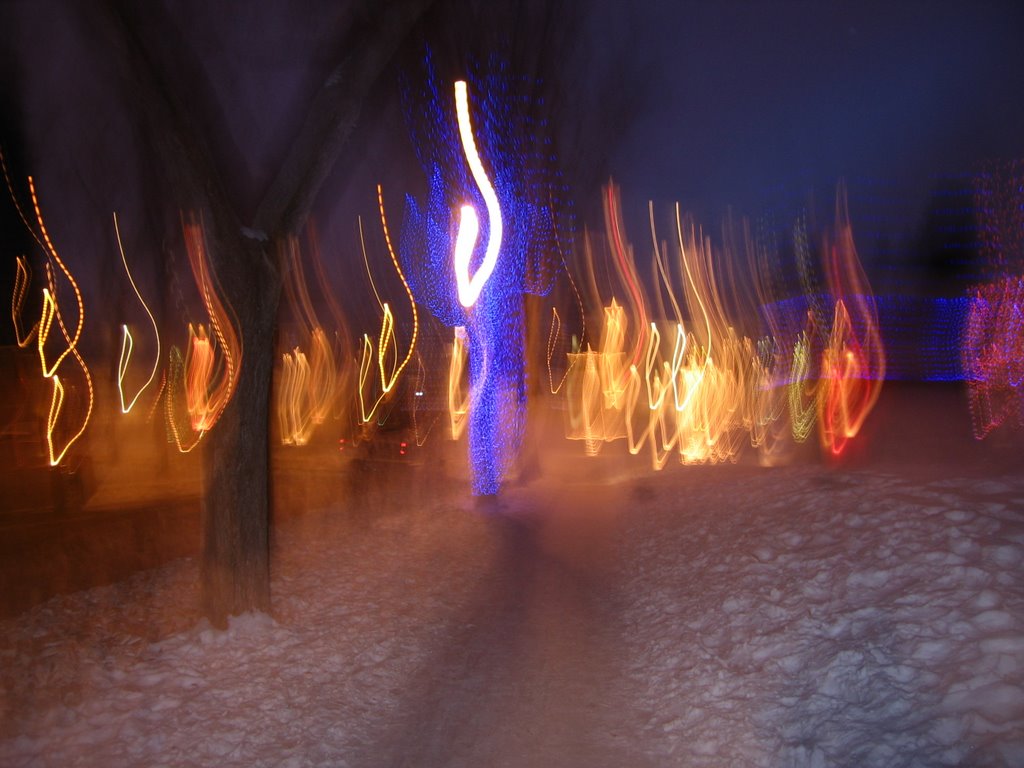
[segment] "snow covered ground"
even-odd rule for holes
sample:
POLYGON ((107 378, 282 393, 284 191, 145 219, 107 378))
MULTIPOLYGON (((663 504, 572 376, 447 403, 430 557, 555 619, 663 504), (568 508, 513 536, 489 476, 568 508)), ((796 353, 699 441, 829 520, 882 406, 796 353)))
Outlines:
POLYGON ((852 766, 1024 766, 1024 477, 964 465, 955 458, 911 467, 882 461, 845 469, 801 462, 789 467, 670 467, 657 475, 612 449, 593 461, 567 458, 571 445, 536 480, 511 487, 497 505, 481 506, 465 496, 461 480, 424 466, 393 471, 387 484, 281 520, 275 532, 274 614, 242 616, 218 633, 196 617, 197 563, 183 559, 115 585, 58 597, 0 625, 0 766, 341 766, 852 766))

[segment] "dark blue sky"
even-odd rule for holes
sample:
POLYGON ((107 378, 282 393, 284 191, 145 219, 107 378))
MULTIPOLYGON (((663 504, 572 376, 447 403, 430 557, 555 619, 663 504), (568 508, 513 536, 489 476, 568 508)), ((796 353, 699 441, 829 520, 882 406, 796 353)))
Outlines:
POLYGON ((714 218, 729 204, 748 211, 762 205, 778 185, 791 189, 831 187, 841 175, 850 179, 853 193, 857 178, 876 177, 906 185, 911 195, 926 196, 936 174, 971 170, 980 159, 1024 156, 1024 2, 763 2, 728 0, 724 2, 605 2, 592 19, 594 35, 633 39, 634 53, 649 63, 646 101, 612 160, 612 171, 623 186, 626 199, 680 200, 686 208, 714 218))

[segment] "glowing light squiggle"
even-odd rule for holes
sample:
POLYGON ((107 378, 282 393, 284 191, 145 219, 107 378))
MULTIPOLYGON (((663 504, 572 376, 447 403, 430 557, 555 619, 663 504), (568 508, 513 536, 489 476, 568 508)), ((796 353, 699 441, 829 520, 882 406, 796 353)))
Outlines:
MULTIPOLYGON (((621 220, 617 194, 605 191, 605 217, 612 262, 629 305, 629 312, 613 297, 605 309, 600 349, 570 356, 570 373, 566 385, 569 421, 568 438, 584 441, 587 454, 596 454, 604 442, 625 438, 630 454, 648 453, 652 469, 661 470, 674 452, 682 463, 737 461, 744 439, 757 449, 762 460, 775 462, 784 431, 775 424, 784 416, 786 400, 775 376, 781 357, 779 342, 770 335, 753 339, 738 332, 733 323, 746 307, 728 263, 736 255, 727 244, 718 260, 710 242, 676 205, 674 210, 675 260, 670 260, 669 244, 658 240, 652 205, 648 206, 653 255, 650 263, 655 291, 652 302, 647 300, 621 220), (649 317, 646 307, 657 307, 660 319, 649 317)), ((592 261, 586 250, 592 296, 601 300, 592 261)))
POLYGON ((373 292, 382 311, 381 328, 378 338, 376 360, 380 378, 380 393, 367 410, 366 405, 374 353, 373 344, 368 334, 364 334, 358 381, 358 394, 361 424, 370 424, 382 403, 395 387, 400 376, 412 358, 419 335, 419 320, 417 306, 412 292, 393 249, 384 209, 382 187, 378 184, 377 189, 380 218, 386 245, 392 263, 409 299, 413 323, 412 334, 408 349, 402 360, 398 361, 398 346, 394 331, 395 327, 394 314, 388 302, 381 301, 369 266, 361 220, 359 224, 360 240, 364 263, 373 292))
POLYGON ((79 288, 71 273, 59 256, 48 234, 37 198, 33 179, 29 175, 28 184, 36 219, 48 256, 58 265, 70 284, 75 295, 78 308, 78 317, 74 334, 69 334, 57 303, 56 281, 52 270, 47 263, 47 277, 48 287, 43 290, 43 308, 37 331, 38 350, 44 378, 53 378, 53 394, 47 421, 46 436, 50 466, 57 466, 62 461, 73 444, 81 437, 88 425, 94 405, 94 390, 89 369, 77 348, 84 323, 84 302, 79 288), (54 444, 54 432, 64 405, 65 394, 64 387, 56 373, 59 366, 70 353, 81 368, 87 390, 87 406, 80 428, 66 440, 63 448, 56 450, 54 444), (46 361, 45 346, 54 317, 55 317, 68 348, 48 367, 46 361))
POLYGON ((118 366, 118 372, 117 383, 122 415, 130 412, 142 394, 155 378, 159 365, 161 353, 159 331, 154 316, 143 298, 134 280, 128 265, 120 234, 116 211, 113 216, 115 233, 118 247, 125 270, 134 292, 150 320, 156 341, 156 352, 151 372, 145 383, 139 388, 134 397, 126 404, 123 383, 124 376, 127 370, 134 344, 133 339, 127 325, 122 323, 122 343, 118 366))
POLYGON ((379 209, 383 233, 390 258, 409 299, 413 322, 413 330, 410 344, 405 357, 394 372, 389 382, 384 382, 383 371, 382 367, 382 388, 386 393, 393 387, 398 377, 408 364, 414 352, 419 332, 418 312, 413 294, 402 270, 392 245, 385 215, 381 185, 377 184, 377 188, 379 209))
POLYGON ((479 230, 476 211, 469 205, 462 206, 458 233, 455 247, 454 262, 458 296, 461 304, 467 308, 474 305, 483 287, 493 272, 496 265, 503 234, 503 225, 498 198, 480 160, 473 135, 469 112, 467 86, 466 81, 456 81, 455 86, 456 110, 460 136, 465 156, 473 177, 487 208, 489 225, 488 240, 483 261, 473 275, 469 275, 470 261, 479 230))

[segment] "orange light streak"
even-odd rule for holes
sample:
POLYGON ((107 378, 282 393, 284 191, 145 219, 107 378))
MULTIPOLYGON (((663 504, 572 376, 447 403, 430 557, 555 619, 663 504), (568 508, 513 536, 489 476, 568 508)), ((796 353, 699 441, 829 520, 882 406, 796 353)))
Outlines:
POLYGON ((19 347, 24 349, 28 347, 38 330, 38 320, 27 333, 22 331, 20 317, 31 279, 30 270, 27 259, 23 256, 18 256, 16 260, 16 272, 14 289, 12 295, 12 320, 15 331, 16 341, 19 347))
POLYGON ((292 352, 283 354, 283 368, 280 399, 278 411, 282 440, 285 444, 300 446, 307 444, 312 434, 314 425, 311 410, 308 406, 308 401, 310 389, 308 381, 311 375, 311 368, 304 353, 297 346, 292 352))
MULTIPOLYGON (((308 338, 309 350, 308 355, 296 346, 292 352, 285 352, 282 356, 283 367, 276 391, 277 409, 283 444, 300 446, 308 443, 316 427, 324 422, 333 409, 343 383, 342 376, 338 370, 332 345, 319 322, 310 297, 304 274, 301 251, 297 239, 291 237, 284 247, 287 272, 284 284, 286 299, 308 338)), ((309 230, 314 260, 325 296, 333 301, 319 266, 315 237, 309 230)))
POLYGON ((827 345, 822 358, 822 380, 825 388, 818 400, 819 430, 822 446, 834 456, 840 456, 849 440, 856 436, 878 399, 886 369, 885 351, 880 332, 877 311, 866 276, 857 255, 849 219, 845 185, 840 184, 837 192, 834 243, 826 243, 826 253, 831 254, 826 266, 826 276, 831 293, 836 299, 833 322, 827 345), (862 332, 858 333, 852 317, 857 317, 862 332))
MULTIPOLYGON (((36 193, 33 178, 29 175, 28 184, 36 219, 48 259, 56 262, 71 286, 78 306, 78 316, 74 334, 69 334, 57 301, 57 286, 55 276, 48 260, 46 269, 48 287, 43 289, 43 306, 40 320, 36 328, 37 343, 43 377, 53 379, 53 392, 47 421, 46 438, 50 466, 56 466, 61 463, 74 443, 81 437, 88 425, 94 405, 94 391, 90 371, 77 348, 84 322, 84 303, 77 283, 55 249, 45 225, 36 193), (87 403, 81 425, 64 443, 62 447, 55 443, 54 434, 64 407, 65 389, 56 373, 60 365, 69 354, 73 356, 81 369, 87 391, 87 403), (47 365, 45 347, 55 318, 68 347, 51 364, 47 365)), ((25 274, 27 280, 27 268, 25 274)))
POLYGON ((216 289, 210 268, 202 222, 193 218, 183 224, 186 248, 195 279, 208 314, 213 335, 211 339, 205 326, 189 327, 189 341, 185 364, 185 395, 193 430, 200 432, 210 431, 217 422, 233 396, 240 370, 243 354, 242 342, 216 289))
POLYGON ((642 289, 639 283, 631 248, 623 243, 623 228, 620 196, 614 184, 610 184, 606 187, 605 204, 605 213, 606 225, 615 258, 613 262, 625 284, 632 304, 635 326, 638 332, 630 365, 637 365, 641 358, 646 340, 645 336, 648 323, 642 289))

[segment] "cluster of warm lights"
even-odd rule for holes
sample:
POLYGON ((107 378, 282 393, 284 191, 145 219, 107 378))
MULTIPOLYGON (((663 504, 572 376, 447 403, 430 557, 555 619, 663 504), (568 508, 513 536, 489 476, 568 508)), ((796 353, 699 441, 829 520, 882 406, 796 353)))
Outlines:
MULTIPOLYGON (((832 305, 832 320, 822 327, 823 308, 812 306, 805 329, 794 338, 784 338, 769 314, 765 321, 774 334, 740 336, 727 309, 737 304, 734 277, 721 271, 709 239, 675 207, 673 248, 659 240, 650 206, 653 294, 649 297, 625 233, 618 194, 609 186, 605 198, 607 238, 623 301, 613 295, 604 307, 598 349, 575 342, 557 386, 550 366, 562 324, 554 309, 547 353, 551 389, 567 398, 569 438, 583 441, 589 454, 596 454, 605 442, 624 439, 631 454, 647 453, 654 468, 662 468, 673 454, 685 463, 733 461, 748 442, 770 459, 787 432, 797 441, 805 441, 816 425, 823 446, 835 455, 858 433, 877 398, 886 363, 870 289, 858 261, 842 192, 838 201, 834 236, 825 242, 825 276, 832 305)), ((490 381, 502 354, 523 358, 522 337, 503 338, 503 319, 482 299, 498 263, 503 229, 500 203, 481 162, 472 133, 466 84, 460 81, 455 88, 457 121, 465 159, 488 211, 487 239, 478 266, 471 268, 479 234, 474 206, 459 205, 452 254, 455 292, 466 313, 466 325, 456 326, 449 359, 448 404, 451 437, 459 439, 476 417, 486 422, 470 440, 474 461, 499 466, 478 471, 477 492, 494 492, 501 479, 503 458, 494 421, 498 407, 513 393, 490 381)), ((160 390, 169 434, 181 452, 189 452, 216 423, 235 391, 243 345, 213 280, 201 221, 192 218, 182 224, 190 265, 210 322, 189 325, 185 354, 172 347, 160 390)), ((19 258, 11 313, 22 347, 36 338, 43 375, 54 382, 47 434, 51 463, 57 464, 84 429, 91 409, 91 379, 77 349, 83 321, 81 292, 49 239, 30 179, 41 244, 75 293, 80 315, 72 333, 65 324, 56 297, 55 270, 48 264, 41 319, 25 334, 20 319, 29 280, 27 261, 19 258), (89 404, 79 430, 60 444, 54 439, 66 397, 57 369, 69 355, 79 362, 90 390, 89 404), (55 320, 66 346, 55 358, 45 347, 55 320)), ((286 247, 286 296, 303 328, 306 346, 283 354, 277 391, 277 412, 282 442, 302 446, 337 407, 349 362, 337 356, 308 295, 297 241, 286 247)), ((412 315, 411 339, 400 354, 392 309, 377 293, 364 243, 363 256, 380 312, 382 328, 374 341, 365 333, 356 381, 360 424, 372 423, 414 356, 419 330, 417 303, 393 247, 385 215, 382 189, 377 188, 380 221, 390 260, 406 292, 412 315)), ((985 370, 986 392, 975 388, 972 403, 982 432, 997 423, 1005 406, 993 407, 992 382, 1000 381, 1015 391, 1023 377, 1013 366, 1021 355, 996 358, 991 350, 1010 350, 1020 326, 1019 282, 1007 281, 986 303, 994 317, 975 317, 971 332, 1000 334, 1001 343, 977 345, 985 351, 972 360, 973 370, 985 370)), ((129 413, 158 375, 160 348, 158 327, 131 274, 115 215, 115 235, 127 277, 154 330, 156 357, 145 381, 130 395, 124 382, 135 342, 124 324, 117 380, 122 413, 129 413)), ((597 295, 593 248, 587 238, 583 251, 592 296, 597 295)), ((797 256, 807 262, 806 233, 797 226, 797 256)), ((582 297, 566 272, 584 318, 582 297)), ((425 372, 421 358, 416 389, 421 389, 425 372)))
MULTIPOLYGON (((318 317, 305 280, 301 251, 297 239, 291 237, 283 247, 282 259, 285 275, 284 286, 287 305, 297 320, 306 349, 299 345, 283 354, 276 394, 276 402, 281 442, 286 445, 302 446, 308 443, 317 427, 323 424, 333 413, 345 380, 343 368, 339 363, 333 346, 318 317)), ((323 276, 319 264, 319 253, 315 240, 311 240, 311 250, 318 276, 323 276)))
POLYGON ((5 163, 1 154, 0 162, 10 195, 24 224, 46 256, 46 284, 42 292, 42 304, 39 319, 28 331, 24 332, 21 318, 30 283, 30 270, 26 257, 18 257, 12 303, 12 317, 18 345, 25 349, 35 338, 43 380, 50 380, 52 389, 45 430, 49 466, 58 466, 86 430, 93 410, 94 394, 91 374, 78 348, 84 323, 84 302, 79 286, 54 245, 45 224, 32 177, 27 179, 34 215, 35 227, 31 224, 19 202, 10 180, 5 163), (59 300, 58 270, 74 294, 77 316, 73 332, 69 331, 59 300), (75 409, 69 407, 69 391, 59 372, 69 355, 77 364, 81 377, 74 379, 78 396, 75 400, 75 409), (51 339, 57 336, 52 333, 55 321, 62 341, 58 343, 61 351, 53 357, 51 339), (84 398, 79 388, 84 387, 84 398))
MULTIPOLYGON (((715 259, 710 241, 675 208, 674 252, 658 239, 652 205, 649 209, 653 248, 652 279, 656 291, 653 303, 646 295, 630 245, 626 244, 618 195, 611 186, 606 190, 605 209, 609 244, 626 305, 613 298, 603 311, 604 320, 598 349, 570 352, 565 389, 568 406, 568 438, 584 441, 588 454, 596 454, 604 442, 625 439, 630 453, 648 452, 653 467, 660 470, 674 453, 683 463, 734 461, 746 443, 755 447, 770 461, 783 444, 787 406, 793 438, 806 440, 817 421, 822 446, 837 456, 857 433, 877 399, 886 362, 870 290, 856 255, 842 188, 838 199, 834 240, 826 240, 826 277, 834 302, 834 317, 822 348, 815 350, 811 341, 820 337, 814 328, 790 340, 777 333, 743 337, 735 330, 741 318, 730 318, 729 307, 742 304, 735 278, 724 266, 735 258, 715 259), (670 317, 651 318, 647 307, 671 308, 670 317)), ((593 271, 593 253, 588 241, 585 250, 585 269, 593 271)), ((750 269, 755 278, 760 273, 755 252, 750 269)), ((592 273, 587 282, 597 286, 592 273)))
MULTIPOLYGON (((425 207, 409 197, 401 238, 393 242, 380 185, 375 191, 386 253, 407 297, 411 322, 407 327, 378 289, 359 220, 360 246, 380 325, 352 348, 345 317, 331 294, 313 233, 307 235, 321 293, 335 317, 333 338, 314 307, 297 238, 280 246, 286 309, 295 319, 298 338, 280 358, 274 400, 280 439, 285 445, 307 446, 317 428, 348 413, 339 450, 368 438, 399 406, 410 412, 418 446, 434 426, 421 424, 427 375, 445 378, 441 367, 426 371, 420 305, 453 330, 446 356, 448 433, 455 440, 467 435, 474 493, 491 494, 501 487, 521 443, 526 411, 525 293, 545 295, 562 269, 562 288, 578 310, 579 333, 563 343, 564 318, 553 305, 546 352, 548 386, 565 403, 567 434, 593 456, 608 442, 619 441, 659 470, 673 457, 683 463, 735 461, 749 445, 769 464, 816 433, 823 452, 838 457, 861 434, 888 371, 876 302, 856 251, 843 185, 837 195, 834 224, 812 247, 805 217, 798 217, 791 234, 800 291, 783 291, 771 265, 775 234, 751 236, 749 225, 727 230, 719 246, 675 205, 668 240, 660 238, 653 205, 648 206, 651 242, 649 272, 641 268, 627 236, 619 194, 611 184, 604 191, 605 237, 584 236, 578 254, 556 213, 557 185, 540 172, 518 173, 526 131, 492 94, 471 105, 469 84, 454 83, 454 101, 433 90, 424 113, 434 125, 419 146, 431 186, 425 207), (575 280, 565 254, 575 255, 575 280), (607 264, 596 263, 602 246, 607 264)), ((206 318, 187 324, 187 343, 164 354, 157 322, 132 274, 116 214, 113 230, 125 274, 152 330, 153 346, 123 323, 116 381, 121 414, 130 414, 148 391, 152 414, 162 408, 169 438, 182 453, 190 451, 214 428, 235 393, 244 353, 238 325, 215 280, 202 221, 194 215, 183 219, 184 244, 206 318), (137 343, 153 351, 152 364, 141 365, 133 356, 137 343)), ((7 179, 18 212, 47 260, 38 318, 26 331, 25 313, 31 278, 28 258, 17 258, 11 314, 19 346, 36 345, 42 378, 51 386, 45 437, 49 464, 58 466, 87 428, 94 401, 92 378, 79 349, 84 321, 83 294, 47 232, 32 177, 27 179, 33 215, 27 217, 7 179), (73 323, 65 316, 69 294, 78 313, 73 323)), ((980 439, 1009 419, 1024 425, 1024 281, 1008 266, 1006 253, 1021 250, 1019 188, 990 227, 997 277, 976 288, 960 313, 966 316, 960 359, 967 382, 975 435, 980 439)))
POLYGON ((242 362, 242 341, 231 314, 225 306, 212 274, 202 221, 193 217, 183 222, 185 245, 193 275, 209 319, 209 324, 189 324, 184 361, 177 347, 172 347, 166 386, 161 393, 165 398, 165 413, 169 437, 181 452, 190 452, 217 423, 234 394, 242 362), (182 399, 187 417, 187 426, 181 417, 182 399))
MULTIPOLYGON (((214 427, 233 396, 241 366, 242 342, 231 315, 214 280, 201 219, 193 216, 183 220, 183 235, 192 273, 209 320, 208 324, 188 323, 184 356, 178 346, 172 346, 168 354, 167 365, 150 411, 150 417, 162 403, 168 438, 182 453, 192 452, 206 433, 214 427)), ((132 275, 122 240, 118 218, 115 212, 113 219, 116 242, 127 278, 152 327, 155 347, 154 360, 146 379, 130 397, 125 382, 132 361, 134 338, 128 324, 122 324, 122 341, 118 366, 117 385, 121 414, 129 414, 156 379, 161 359, 161 341, 158 326, 132 275)))

